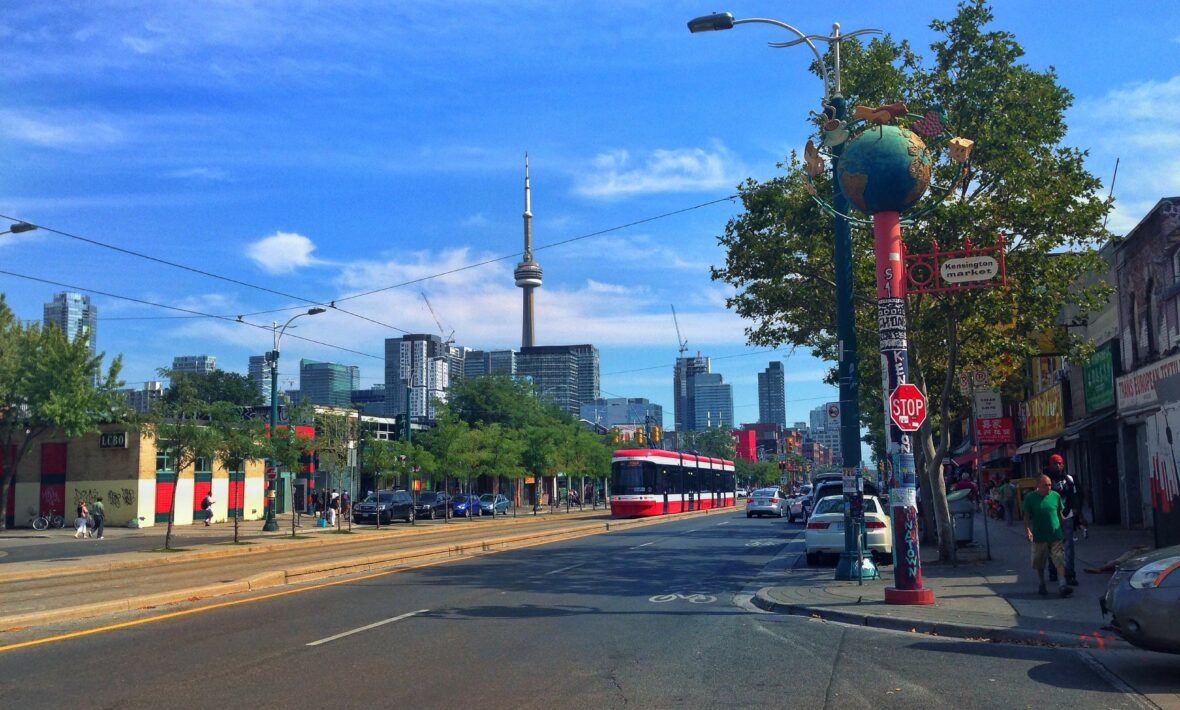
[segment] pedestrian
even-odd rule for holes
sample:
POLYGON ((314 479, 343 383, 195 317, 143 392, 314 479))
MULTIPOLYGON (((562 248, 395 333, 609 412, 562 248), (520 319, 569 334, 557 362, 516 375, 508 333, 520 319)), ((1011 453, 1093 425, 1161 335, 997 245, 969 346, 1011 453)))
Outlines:
POLYGON ((105 510, 102 497, 97 497, 90 515, 94 518, 94 537, 97 539, 104 539, 104 530, 105 510))
POLYGON ((328 526, 336 526, 336 516, 339 504, 339 495, 336 489, 333 489, 328 504, 327 508, 328 526))
POLYGON ((1013 525, 1016 493, 1016 486, 1013 479, 1010 475, 1004 483, 998 489, 999 499, 1004 509, 1005 520, 1008 526, 1013 525))
POLYGON ((344 520, 349 521, 351 513, 351 496, 347 491, 342 494, 340 499, 341 501, 340 506, 342 515, 344 520))
POLYGON ((201 509, 204 515, 204 525, 208 527, 213 516, 212 506, 214 501, 213 500, 210 492, 205 495, 201 503, 201 509))
POLYGON ((76 509, 76 518, 74 522, 76 528, 75 539, 81 539, 91 537, 89 512, 86 504, 84 500, 79 500, 76 509))
POLYGON ((1073 590, 1067 584, 1062 540, 1064 527, 1063 512, 1063 502, 1060 495, 1052 489, 1052 483, 1049 475, 1042 475, 1035 490, 1026 495, 1022 503, 1021 509, 1024 514, 1026 535, 1031 545, 1032 565, 1038 577, 1038 594, 1047 595, 1044 573, 1046 561, 1050 561, 1059 573, 1061 581, 1059 591, 1060 597, 1069 597, 1073 590))
MULTIPOLYGON (((1064 458, 1059 454, 1051 454, 1045 471, 1050 477, 1053 490, 1061 496, 1063 504, 1063 538, 1065 570, 1065 582, 1071 586, 1078 586, 1075 568, 1075 552, 1074 539, 1077 523, 1081 518, 1081 492, 1072 476, 1065 472, 1064 458)), ((1055 580, 1055 573, 1050 569, 1050 582, 1055 580)))

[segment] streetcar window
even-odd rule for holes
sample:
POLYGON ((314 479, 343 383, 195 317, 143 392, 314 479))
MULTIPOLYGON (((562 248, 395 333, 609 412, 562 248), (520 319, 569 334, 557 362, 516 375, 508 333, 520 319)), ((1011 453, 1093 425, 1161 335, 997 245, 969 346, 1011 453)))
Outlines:
POLYGON ((655 493, 656 473, 654 465, 650 463, 639 461, 619 461, 612 464, 612 493, 620 495, 655 493))

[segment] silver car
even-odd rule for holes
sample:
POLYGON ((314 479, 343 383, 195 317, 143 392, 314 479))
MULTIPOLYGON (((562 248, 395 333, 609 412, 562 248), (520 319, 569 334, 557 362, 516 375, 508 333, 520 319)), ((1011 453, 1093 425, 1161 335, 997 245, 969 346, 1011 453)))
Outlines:
POLYGON ((1144 649, 1180 654, 1180 625, 1177 621, 1177 611, 1180 607, 1180 546, 1171 546, 1137 555, 1119 562, 1100 603, 1104 613, 1112 614, 1112 626, 1129 642, 1144 649))
POLYGON ((770 515, 782 518, 786 513, 786 497, 776 488, 762 488, 754 491, 747 500, 746 517, 770 515))

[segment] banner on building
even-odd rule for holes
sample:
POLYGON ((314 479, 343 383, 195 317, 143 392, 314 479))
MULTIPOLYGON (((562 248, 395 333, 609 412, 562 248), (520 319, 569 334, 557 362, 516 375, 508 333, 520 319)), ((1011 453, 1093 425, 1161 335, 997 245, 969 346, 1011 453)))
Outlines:
POLYGON ((1015 439, 1012 419, 1008 417, 976 419, 977 440, 981 444, 998 444, 1013 443, 1015 439))
POLYGON ((1064 421, 1062 391, 1061 385, 1057 384, 1045 391, 1030 398, 1027 403, 1026 435, 1024 440, 1028 441, 1045 438, 1060 433, 1064 428, 1064 421))
POLYGON ((1156 387, 1159 380, 1180 373, 1180 355, 1175 355, 1145 366, 1126 375, 1119 377, 1116 383, 1117 407, 1120 414, 1127 411, 1156 405, 1159 401, 1156 387))
POLYGON ((1083 365, 1083 379, 1084 393, 1087 412, 1092 412, 1115 405, 1112 343, 1108 342, 1096 350, 1083 365))

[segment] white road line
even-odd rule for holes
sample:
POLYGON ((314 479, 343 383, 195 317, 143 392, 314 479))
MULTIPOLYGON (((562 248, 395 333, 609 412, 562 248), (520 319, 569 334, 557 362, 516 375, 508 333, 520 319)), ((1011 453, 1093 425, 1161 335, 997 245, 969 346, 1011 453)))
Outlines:
POLYGON ((724 521, 716 524, 719 526, 728 524, 732 521, 724 521))
POLYGON ((308 646, 317 646, 326 643, 387 624, 405 619, 420 614, 426 613, 430 610, 423 609, 407 613, 348 631, 329 637, 306 644, 308 646))
POLYGON ((584 565, 586 563, 579 563, 565 567, 545 573, 541 576, 546 576, 570 570, 584 565))
POLYGON ((637 549, 650 545, 654 543, 654 541, 644 543, 640 545, 630 548, 633 549, 637 549))

